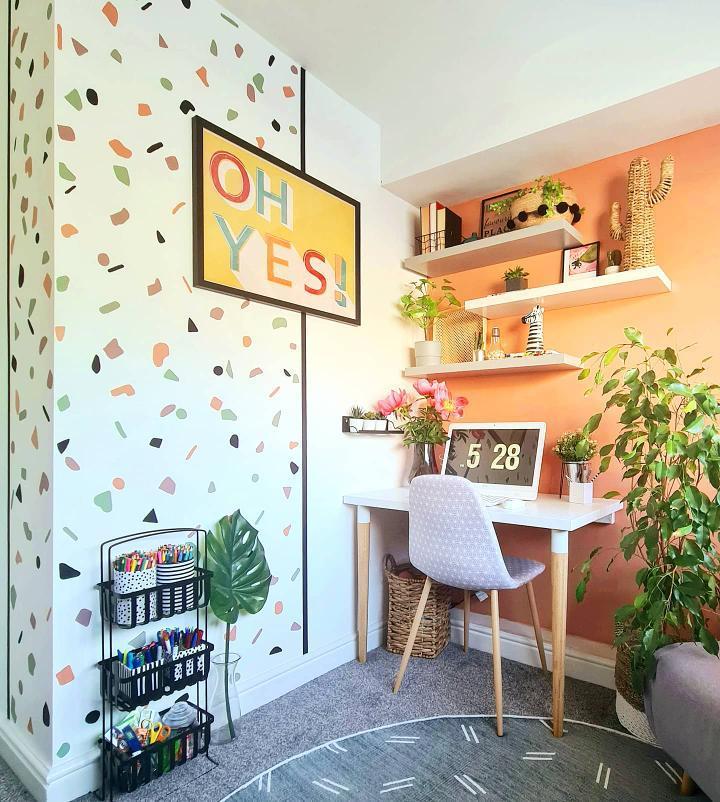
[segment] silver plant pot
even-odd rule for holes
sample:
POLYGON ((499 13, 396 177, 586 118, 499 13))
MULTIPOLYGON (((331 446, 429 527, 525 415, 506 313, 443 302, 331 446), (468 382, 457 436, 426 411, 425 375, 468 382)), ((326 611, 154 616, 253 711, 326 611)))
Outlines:
POLYGON ((587 483, 591 481, 590 461, 583 461, 581 462, 563 462, 565 479, 569 482, 574 482, 587 483))

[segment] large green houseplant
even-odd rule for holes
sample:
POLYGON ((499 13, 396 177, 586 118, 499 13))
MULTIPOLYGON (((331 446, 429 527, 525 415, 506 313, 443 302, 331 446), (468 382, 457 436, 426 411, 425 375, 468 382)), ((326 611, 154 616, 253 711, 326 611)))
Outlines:
POLYGON ((267 600, 271 578, 271 574, 257 530, 237 511, 220 519, 207 534, 207 563, 212 575, 210 606, 215 616, 226 625, 225 634, 224 683, 226 713, 228 733, 231 740, 236 737, 230 698, 231 670, 230 636, 232 625, 236 623, 241 614, 256 614, 263 608, 267 600))
MULTIPOLYGON (((600 473, 608 469, 613 459, 618 461, 629 484, 623 494, 613 491, 605 496, 623 496, 628 519, 616 555, 641 564, 635 576, 638 591, 633 600, 616 611, 616 645, 630 649, 633 683, 639 692, 646 676, 654 671, 654 651, 676 641, 699 641, 708 653, 718 655, 718 644, 710 622, 718 617, 720 564, 717 533, 720 528, 720 445, 718 385, 700 381, 706 359, 694 369, 686 369, 680 359, 686 349, 647 346, 637 328, 625 328, 625 341, 582 358, 586 365, 578 376, 593 382, 586 395, 596 388, 606 397, 604 412, 593 416, 584 429, 587 435, 596 430, 604 414, 619 410, 620 431, 614 442, 601 447, 600 473)), ((575 592, 579 602, 584 598, 591 573, 591 562, 602 548, 595 548, 581 567, 582 576, 575 592)))

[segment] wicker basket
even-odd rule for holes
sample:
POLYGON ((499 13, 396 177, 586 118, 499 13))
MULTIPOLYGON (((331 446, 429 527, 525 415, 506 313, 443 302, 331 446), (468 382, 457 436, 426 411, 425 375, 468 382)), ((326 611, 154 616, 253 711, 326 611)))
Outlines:
MULTIPOLYGON (((561 214, 556 212, 551 216, 541 216, 536 213, 539 206, 544 203, 541 191, 526 194, 516 199, 511 204, 510 216, 515 225, 515 229, 520 229, 544 223, 551 219, 560 218, 572 222, 574 216, 572 211, 567 211, 561 214), (525 221, 518 220, 518 214, 523 211, 529 215, 525 221)), ((577 204, 577 197, 572 189, 565 188, 563 200, 570 205, 577 204)))
MULTIPOLYGON (((616 713, 621 724, 633 735, 643 740, 651 743, 655 742, 654 735, 645 711, 643 695, 636 690, 632 682, 632 650, 630 644, 623 643, 618 646, 616 654, 615 676, 616 694, 616 713)), ((615 627, 616 637, 623 633, 622 626, 616 623, 615 627)))
MULTIPOLYGON (((409 564, 397 565, 391 554, 385 556, 385 574, 388 584, 389 596, 386 649, 390 652, 399 654, 403 652, 407 643, 412 623, 415 616, 426 577, 409 564), (406 577, 398 576, 402 571, 412 575, 406 577)), ((420 625, 412 652, 412 657, 435 658, 441 653, 449 641, 450 633, 450 618, 451 592, 449 588, 433 582, 429 593, 425 610, 420 625)))
POLYGON ((450 364, 473 361, 475 350, 482 331, 483 319, 477 315, 463 310, 458 310, 438 319, 434 326, 434 339, 439 341, 441 345, 441 363, 450 364))

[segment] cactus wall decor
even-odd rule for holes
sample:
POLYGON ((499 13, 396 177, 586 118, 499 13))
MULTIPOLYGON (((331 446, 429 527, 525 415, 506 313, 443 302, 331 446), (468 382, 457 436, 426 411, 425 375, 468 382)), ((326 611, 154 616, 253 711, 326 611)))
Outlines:
POLYGON ((674 175, 674 160, 672 156, 666 156, 661 163, 660 181, 655 189, 651 189, 651 171, 649 161, 646 157, 637 157, 632 160, 628 173, 627 199, 624 224, 620 222, 620 202, 612 203, 610 228, 612 238, 625 241, 624 265, 627 271, 655 264, 655 224, 653 207, 666 198, 672 187, 674 175))

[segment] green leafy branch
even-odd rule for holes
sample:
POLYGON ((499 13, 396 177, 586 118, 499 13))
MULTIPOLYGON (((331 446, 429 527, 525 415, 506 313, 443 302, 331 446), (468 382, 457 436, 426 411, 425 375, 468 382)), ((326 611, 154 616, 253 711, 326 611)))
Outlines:
MULTIPOLYGON (((627 643, 632 649, 633 681, 641 690, 645 676, 654 670, 654 653, 658 648, 676 641, 698 640, 709 653, 718 655, 718 642, 711 630, 710 617, 718 617, 720 562, 717 533, 720 528, 720 446, 718 385, 698 381, 707 360, 687 372, 679 357, 686 348, 653 348, 645 344, 640 330, 625 328, 625 341, 584 357, 579 379, 593 381, 585 394, 598 390, 605 399, 604 411, 592 417, 583 431, 589 434, 596 429, 605 413, 618 409, 620 430, 616 440, 601 447, 600 473, 607 471, 613 459, 622 467, 622 478, 630 483, 624 494, 612 490, 605 497, 623 497, 628 520, 613 560, 621 554, 625 560, 638 559, 642 564, 635 577, 638 590, 634 600, 616 611, 616 621, 623 629, 615 644, 627 643)), ((581 578, 575 591, 578 602, 584 598, 591 576, 593 559, 603 550, 597 546, 580 567, 581 578)))

